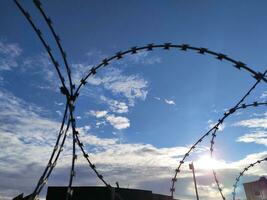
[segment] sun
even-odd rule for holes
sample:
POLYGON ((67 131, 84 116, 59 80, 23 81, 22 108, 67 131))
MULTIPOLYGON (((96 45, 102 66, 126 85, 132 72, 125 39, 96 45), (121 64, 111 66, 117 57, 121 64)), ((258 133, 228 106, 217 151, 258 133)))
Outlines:
POLYGON ((225 168, 225 162, 221 161, 219 161, 210 157, 209 155, 203 155, 205 156, 201 156, 198 160, 197 159, 194 163, 195 168, 198 169, 208 170, 215 169, 220 169, 225 168))

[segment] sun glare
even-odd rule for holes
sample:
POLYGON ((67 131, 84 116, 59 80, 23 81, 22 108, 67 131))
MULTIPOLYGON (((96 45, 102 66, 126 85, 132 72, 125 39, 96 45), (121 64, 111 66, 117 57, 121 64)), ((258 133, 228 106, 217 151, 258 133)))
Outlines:
POLYGON ((212 159, 210 156, 206 155, 201 157, 196 161, 194 162, 195 168, 198 169, 210 170, 211 169, 221 169, 225 167, 225 163, 223 161, 219 161, 215 159, 212 159))

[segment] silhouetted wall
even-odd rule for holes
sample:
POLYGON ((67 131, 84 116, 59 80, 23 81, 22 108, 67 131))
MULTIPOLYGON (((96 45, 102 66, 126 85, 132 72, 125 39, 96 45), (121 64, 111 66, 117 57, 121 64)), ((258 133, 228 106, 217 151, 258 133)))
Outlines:
MULTIPOLYGON (((93 187, 89 187, 85 186, 87 187, 73 187, 73 200, 88 200, 86 199, 95 200, 112 200, 112 195, 110 191, 110 190, 105 187, 99 187, 95 186, 93 187)), ((170 196, 155 194, 154 195, 151 191, 143 190, 131 189, 119 188, 115 188, 116 193, 117 193, 125 200, 170 200, 171 198, 170 196)), ((67 187, 48 187, 47 195, 46 200, 65 200, 66 198, 67 187)), ((115 198, 115 200, 118 200, 118 198, 115 198)))

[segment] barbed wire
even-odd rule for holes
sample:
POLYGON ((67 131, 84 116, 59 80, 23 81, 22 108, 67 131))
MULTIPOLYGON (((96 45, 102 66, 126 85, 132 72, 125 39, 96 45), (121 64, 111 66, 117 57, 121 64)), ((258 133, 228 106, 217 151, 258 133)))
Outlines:
POLYGON ((252 163, 247 166, 240 172, 238 176, 235 180, 235 182, 233 186, 233 193, 232 191, 233 200, 235 200, 236 194, 236 189, 240 180, 242 176, 244 176, 246 172, 259 164, 265 161, 267 161, 267 157, 264 158, 259 160, 256 160, 258 161, 252 163))
POLYGON ((59 64, 54 57, 51 51, 51 49, 50 47, 43 37, 42 34, 41 30, 37 28, 35 24, 34 24, 32 19, 31 18, 30 13, 25 10, 24 9, 18 1, 19 0, 14 0, 15 3, 21 12, 27 20, 31 26, 41 42, 49 56, 56 71, 61 82, 62 86, 61 90, 65 90, 68 91, 68 90, 65 84, 65 80, 62 75, 59 69, 60 65, 59 64))
POLYGON ((52 25, 52 21, 51 18, 48 18, 41 6, 42 5, 40 1, 38 0, 33 0, 34 3, 37 8, 38 9, 45 20, 55 40, 64 62, 67 71, 70 87, 69 85, 70 94, 65 94, 68 99, 68 103, 70 115, 70 119, 72 130, 72 137, 73 141, 72 146, 72 160, 70 174, 69 183, 67 191, 67 195, 66 200, 71 199, 72 193, 73 195, 72 185, 73 179, 75 175, 75 162, 77 158, 76 151, 76 138, 75 140, 76 126, 75 119, 73 114, 74 110, 73 88, 76 86, 72 84, 71 71, 69 67, 69 65, 67 61, 66 54, 63 50, 59 37, 55 32, 55 31, 52 25))
POLYGON ((69 129, 70 121, 68 120, 65 130, 62 128, 64 128, 65 120, 67 117, 67 113, 68 107, 67 109, 68 104, 66 104, 66 106, 64 114, 63 119, 57 140, 50 158, 47 165, 34 190, 32 194, 34 195, 32 196, 36 196, 38 197, 44 186, 48 181, 48 179, 52 171, 55 167, 60 154, 63 150, 64 145, 68 130, 69 129), (62 136, 63 136, 62 142, 59 145, 59 142, 62 136), (53 159, 55 155, 55 159, 53 161, 53 159))
POLYGON ((73 95, 73 88, 75 88, 75 85, 73 85, 72 80, 71 74, 71 70, 69 64, 67 60, 67 55, 65 51, 63 49, 62 45, 60 41, 60 37, 55 31, 52 24, 53 24, 52 19, 47 16, 42 7, 42 4, 40 0, 33 0, 34 4, 40 12, 49 28, 53 36, 59 50, 62 58, 64 62, 64 63, 67 73, 70 86, 70 95, 73 95))

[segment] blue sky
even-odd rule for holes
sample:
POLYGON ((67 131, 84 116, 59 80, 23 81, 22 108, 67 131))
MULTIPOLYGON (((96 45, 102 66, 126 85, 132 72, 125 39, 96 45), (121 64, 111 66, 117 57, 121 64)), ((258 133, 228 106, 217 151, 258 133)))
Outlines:
MULTIPOLYGON (((170 180, 179 161, 187 149, 222 116, 226 109, 230 109, 255 82, 251 75, 243 70, 238 70, 229 63, 215 59, 209 55, 204 56, 192 51, 164 50, 158 49, 152 52, 144 51, 112 63, 109 67, 101 69, 95 76, 88 79, 89 84, 82 88, 76 107, 77 124, 93 160, 111 185, 119 180, 121 186, 152 190, 158 193, 169 194, 170 180)), ((175 44, 189 44, 196 47, 204 47, 243 62, 256 71, 263 72, 266 68, 267 57, 265 53, 267 49, 265 38, 267 31, 265 24, 267 18, 265 1, 194 1, 104 1, 86 1, 49 1, 43 3, 43 7, 53 20, 53 24, 62 41, 70 63, 74 80, 76 85, 91 67, 119 51, 127 50, 133 46, 143 46, 150 43, 161 44, 168 42, 175 44)), ((21 192, 30 193, 46 163, 55 141, 64 109, 64 98, 59 91, 59 82, 55 72, 39 40, 12 1, 2 0, 0 8, 0 104, 0 145, 3 150, 0 154, 0 185, 0 199, 7 199, 21 192)), ((231 186, 238 172, 248 164, 266 155, 267 120, 266 107, 262 106, 239 111, 227 119, 219 132, 216 142, 215 154, 220 166, 219 173, 227 197, 231 197, 231 186)), ((209 139, 205 140, 187 161, 195 160, 201 198, 210 199, 218 195, 211 174, 199 160, 208 153, 209 139)), ((71 139, 69 138, 58 166, 52 175, 48 185, 63 185, 67 183, 71 154, 70 146, 71 139)), ((186 163, 178 179, 175 196, 182 199, 194 199, 194 194, 191 176, 186 163)), ((62 65, 60 56, 45 23, 31 1, 23 1, 23 6, 31 13, 32 17, 53 49, 54 54, 62 65)), ((102 185, 87 167, 80 153, 75 185, 102 185)), ((245 103, 264 102, 267 97, 266 83, 260 83, 250 96, 246 99, 245 103)), ((240 183, 253 180, 262 175, 266 175, 267 169, 264 163, 250 172, 240 183)), ((239 197, 245 196, 241 185, 238 190, 239 197)))

